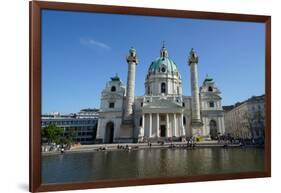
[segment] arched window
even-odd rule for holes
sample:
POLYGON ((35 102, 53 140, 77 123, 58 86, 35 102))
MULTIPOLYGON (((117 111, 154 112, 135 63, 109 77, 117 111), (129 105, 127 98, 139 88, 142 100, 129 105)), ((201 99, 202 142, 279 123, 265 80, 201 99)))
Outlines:
POLYGON ((213 88, 210 86, 209 85, 208 90, 209 92, 213 92, 213 88))
POLYGON ((142 126, 142 117, 141 117, 139 122, 139 126, 142 126))
POLYGON ((161 93, 166 93, 166 84, 165 83, 161 83, 161 93))
POLYGON ((186 119, 184 115, 183 120, 183 124, 186 125, 186 119))
POLYGON ((112 92, 115 92, 116 91, 116 87, 114 86, 112 86, 111 89, 112 92))
POLYGON ((150 94, 150 86, 148 86, 147 90, 147 94, 150 94))
POLYGON ((177 87, 177 94, 179 94, 179 87, 177 87))
POLYGON ((183 107, 185 107, 185 103, 183 101, 182 106, 183 107))

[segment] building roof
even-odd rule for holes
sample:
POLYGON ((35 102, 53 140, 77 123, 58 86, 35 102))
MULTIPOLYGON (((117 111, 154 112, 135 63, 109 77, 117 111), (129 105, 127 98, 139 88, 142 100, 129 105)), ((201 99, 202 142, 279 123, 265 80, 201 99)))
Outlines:
POLYGON ((229 106, 224 106, 222 107, 224 111, 230 111, 231 110, 236 106, 232 105, 227 105, 229 106))
POLYGON ((160 57, 158 57, 153 61, 152 62, 149 68, 148 72, 165 72, 171 73, 178 72, 178 69, 176 63, 168 57, 168 52, 164 45, 163 46, 160 51, 160 57), (163 68, 163 71, 162 70, 163 68))
POLYGON ((245 101, 247 102, 251 102, 264 101, 264 99, 265 95, 263 94, 264 95, 257 96, 253 96, 250 98, 245 101))
POLYGON ((117 74, 113 77, 111 77, 111 81, 120 81, 120 78, 117 74))
POLYGON ((253 96, 250 98, 248 98, 248 99, 241 102, 237 102, 233 105, 225 106, 223 106, 223 110, 225 111, 229 111, 243 104, 247 103, 251 103, 255 102, 264 101, 264 99, 265 95, 263 94, 264 95, 257 96, 253 96))
POLYGON ((173 61, 167 57, 159 57, 155 59, 151 64, 149 68, 149 72, 161 72, 161 71, 163 67, 165 68, 165 72, 170 72, 170 73, 174 72, 178 72, 178 70, 177 66, 174 61, 173 61))
POLYGON ((207 75, 206 74, 206 78, 205 78, 203 83, 210 82, 214 81, 213 80, 213 78, 212 78, 207 75))

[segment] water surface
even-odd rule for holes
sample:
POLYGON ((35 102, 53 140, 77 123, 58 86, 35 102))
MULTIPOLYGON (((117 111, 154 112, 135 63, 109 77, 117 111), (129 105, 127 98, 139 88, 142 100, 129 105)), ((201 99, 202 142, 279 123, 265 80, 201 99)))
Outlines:
POLYGON ((169 176, 187 176, 207 174, 230 173, 256 171, 264 171, 264 150, 260 148, 199 148, 195 149, 149 149, 137 150, 128 152, 122 151, 93 152, 77 153, 72 153, 57 155, 42 156, 42 183, 57 183, 80 182, 109 179, 142 178, 169 176))

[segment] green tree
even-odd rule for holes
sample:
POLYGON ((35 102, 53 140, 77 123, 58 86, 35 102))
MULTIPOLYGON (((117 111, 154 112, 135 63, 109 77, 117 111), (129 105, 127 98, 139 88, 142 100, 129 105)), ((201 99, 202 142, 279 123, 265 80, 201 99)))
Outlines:
POLYGON ((74 128, 70 128, 67 130, 66 137, 66 144, 68 144, 69 145, 74 143, 76 135, 76 132, 74 128))
POLYGON ((60 141, 63 134, 63 128, 60 128, 55 125, 55 124, 52 123, 50 124, 46 127, 44 127, 41 131, 42 142, 53 143, 57 143, 57 145, 60 141))

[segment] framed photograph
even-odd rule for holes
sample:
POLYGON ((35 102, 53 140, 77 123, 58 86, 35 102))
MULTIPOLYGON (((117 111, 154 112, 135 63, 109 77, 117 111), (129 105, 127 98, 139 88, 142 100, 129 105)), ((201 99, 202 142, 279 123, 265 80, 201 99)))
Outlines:
POLYGON ((30 1, 30 191, 34 192, 157 184, 249 178, 271 177, 271 16, 161 9, 36 1, 30 1))

